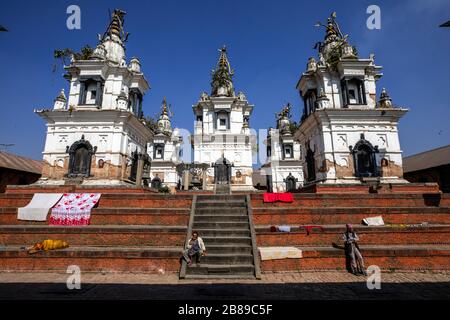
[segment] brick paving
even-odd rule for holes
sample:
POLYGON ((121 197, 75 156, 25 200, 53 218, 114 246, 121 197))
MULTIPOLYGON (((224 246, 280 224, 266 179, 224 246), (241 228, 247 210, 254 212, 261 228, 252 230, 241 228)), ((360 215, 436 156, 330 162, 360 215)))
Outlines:
POLYGON ((434 272, 427 271, 421 272, 409 272, 381 273, 381 290, 369 290, 366 285, 366 278, 354 276, 345 272, 332 271, 334 272, 312 272, 263 274, 262 280, 179 280, 177 274, 142 274, 120 273, 86 273, 82 274, 81 290, 68 290, 65 283, 69 274, 61 273, 0 273, 0 299, 167 299, 171 300, 188 299, 265 299, 269 300, 316 299, 332 300, 337 299, 379 299, 383 300, 398 299, 450 299, 450 271, 434 272))

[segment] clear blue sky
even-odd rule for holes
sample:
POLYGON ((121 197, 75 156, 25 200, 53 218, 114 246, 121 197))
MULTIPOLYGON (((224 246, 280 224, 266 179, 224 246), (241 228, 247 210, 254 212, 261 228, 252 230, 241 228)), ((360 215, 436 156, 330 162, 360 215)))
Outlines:
POLYGON ((357 46, 360 56, 367 57, 371 52, 375 53, 376 63, 384 67, 384 76, 378 83, 378 96, 382 87, 386 87, 395 104, 410 108, 410 112, 403 118, 399 126, 401 145, 405 156, 450 143, 450 28, 438 28, 441 23, 450 20, 450 0, 374 1, 267 1, 203 0, 181 1, 1 1, 0 8, 0 24, 11 30, 0 34, 0 143, 12 143, 16 145, 7 151, 41 160, 45 136, 45 124, 32 110, 52 107, 54 98, 62 87, 68 89, 68 83, 62 77, 62 70, 52 74, 53 50, 69 47, 77 50, 86 44, 96 46, 98 33, 103 33, 108 23, 108 9, 121 8, 127 11, 125 26, 130 35, 127 45, 127 59, 137 55, 141 60, 143 70, 152 87, 144 99, 144 114, 153 115, 159 111, 162 98, 166 96, 174 111, 174 125, 192 130, 194 119, 191 106, 197 101, 201 92, 210 90, 210 71, 217 61, 219 46, 227 43, 231 63, 235 71, 235 88, 245 93, 255 108, 250 124, 256 129, 274 126, 274 114, 287 102, 292 102, 294 119, 299 120, 303 103, 295 89, 295 85, 310 56, 317 55, 312 48, 314 43, 323 39, 323 29, 314 27, 316 20, 325 21, 331 11, 336 11, 343 34, 349 34, 350 42, 357 46), (66 9, 71 3, 81 6, 81 30, 67 30, 66 25, 66 9), (366 7, 375 3, 381 7, 381 30, 369 30, 366 26, 366 7))

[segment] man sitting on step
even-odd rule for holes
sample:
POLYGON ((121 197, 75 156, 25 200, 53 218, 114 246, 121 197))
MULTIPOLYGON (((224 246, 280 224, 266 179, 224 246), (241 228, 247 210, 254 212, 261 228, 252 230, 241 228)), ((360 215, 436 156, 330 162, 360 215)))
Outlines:
POLYGON ((183 257, 187 262, 189 267, 190 266, 192 265, 192 259, 195 255, 196 261, 196 263, 200 263, 201 256, 206 255, 206 249, 203 241, 201 237, 198 236, 198 232, 193 230, 191 239, 187 242, 186 247, 186 248, 183 253, 183 257))

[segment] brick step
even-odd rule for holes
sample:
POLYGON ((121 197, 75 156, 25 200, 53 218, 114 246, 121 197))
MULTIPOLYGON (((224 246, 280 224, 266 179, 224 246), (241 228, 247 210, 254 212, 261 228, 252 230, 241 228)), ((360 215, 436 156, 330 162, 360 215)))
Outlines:
POLYGON ((197 201, 212 200, 236 200, 245 201, 245 196, 243 195, 198 195, 197 197, 197 201))
POLYGON ((208 246, 206 247, 208 255, 213 253, 224 254, 245 253, 252 252, 252 247, 251 245, 239 244, 208 244, 208 246))
POLYGON ((252 274, 248 274, 234 275, 230 274, 208 275, 202 275, 198 274, 190 275, 189 274, 185 276, 185 279, 191 279, 202 280, 200 279, 209 280, 218 280, 228 279, 230 280, 239 279, 246 280, 244 279, 250 280, 254 280, 255 278, 256 277, 252 274))
POLYGON ((48 239, 58 239, 66 241, 71 245, 89 245, 93 246, 104 245, 127 245, 131 246, 135 245, 166 246, 182 246, 185 240, 187 227, 183 226, 121 226, 115 225, 97 226, 73 227, 47 226, 30 225, 28 226, 0 226, 0 244, 5 244, 9 245, 25 243, 32 244, 48 239))
POLYGON ((226 214, 234 215, 236 214, 247 215, 247 212, 245 207, 219 207, 215 208, 209 207, 205 207, 203 208, 196 208, 196 216, 216 214, 216 215, 220 214, 221 215, 228 215, 226 214))
POLYGON ((217 214, 197 214, 196 212, 195 218, 195 222, 244 222, 248 223, 249 219, 247 214, 221 214, 223 213, 217 214))
POLYGON ((69 248, 44 252, 40 252, 32 255, 28 254, 26 250, 21 250, 21 246, 8 246, 0 250, 0 271, 21 271, 66 272, 68 266, 73 265, 79 266, 82 272, 139 272, 152 273, 175 272, 179 271, 179 259, 181 255, 181 247, 153 247, 149 246, 133 247, 128 246, 124 247, 116 246, 112 247, 108 246, 70 246, 69 248))
POLYGON ((232 198, 228 199, 220 199, 222 198, 217 199, 205 198, 203 199, 197 199, 197 204, 217 204, 219 203, 223 205, 235 204, 242 205, 240 204, 245 204, 245 198, 239 199, 232 198))
POLYGON ((325 208, 253 208, 253 220, 255 224, 269 224, 273 225, 292 224, 324 224, 347 223, 361 223, 362 219, 381 215, 386 223, 419 223, 423 222, 436 223, 450 223, 450 208, 436 207, 392 207, 364 208, 347 207, 325 208))
MULTIPOLYGON (((200 228, 194 227, 195 230, 198 231, 201 237, 217 237, 215 236, 222 237, 236 237, 249 236, 250 238, 250 230, 247 226, 247 228, 237 229, 225 229, 219 228, 215 229, 207 228, 200 228)), ((195 222, 194 225, 195 227, 195 222)))
MULTIPOLYGON (((386 227, 388 226, 378 227, 355 226, 354 229, 358 233, 361 244, 383 245, 396 244, 402 245, 411 244, 450 244, 450 225, 430 225, 426 227, 408 228, 386 227)), ((257 242, 260 246, 308 245, 315 246, 328 246, 333 243, 341 243, 342 235, 346 229, 341 225, 325 225, 323 232, 318 229, 313 229, 308 236, 306 231, 297 227, 291 228, 291 232, 287 233, 279 232, 270 232, 268 226, 256 226, 257 242)))
POLYGON ((196 219, 193 226, 194 229, 215 229, 220 228, 225 230, 230 229, 248 229, 249 231, 249 225, 248 221, 246 222, 240 222, 220 221, 216 221, 200 222, 196 219))
MULTIPOLYGON (((399 246, 389 245, 387 246, 360 246, 366 268, 371 265, 375 265, 379 267, 383 270, 450 270, 450 246, 439 246, 435 245, 431 246, 399 246)), ((285 259, 261 261, 261 266, 262 272, 280 272, 304 270, 345 270, 345 255, 344 250, 328 247, 324 248, 320 247, 298 247, 302 250, 303 258, 297 259, 285 259)))
MULTIPOLYGON (((172 195, 148 193, 106 193, 101 196, 98 206, 99 208, 106 207, 121 207, 144 208, 190 208, 192 201, 192 196, 186 195, 172 195)), ((33 194, 0 194, 0 207, 22 207, 28 204, 31 200, 33 194)))
MULTIPOLYGON (((91 225, 105 225, 109 224, 126 225, 187 225, 189 220, 189 208, 178 208, 174 209, 170 208, 93 208, 91 215, 91 225)), ((17 219, 17 208, 0 208, 0 225, 48 225, 50 214, 48 215, 47 220, 42 222, 30 221, 22 221, 17 219)))
POLYGON ((432 194, 294 194, 294 201, 291 203, 275 202, 277 203, 263 203, 263 195, 255 194, 251 195, 252 208, 265 207, 263 208, 278 207, 308 207, 315 208, 338 207, 421 207, 425 206, 436 207, 450 207, 450 196, 437 193, 432 194))
POLYGON ((146 187, 137 187, 133 185, 96 186, 76 185, 8 185, 4 193, 11 194, 23 194, 46 193, 92 193, 116 193, 127 194, 131 193, 135 194, 158 193, 153 189, 146 187))
POLYGON ((230 208, 234 209, 239 208, 245 208, 246 206, 246 204, 245 203, 235 202, 230 203, 222 202, 197 202, 196 207, 196 209, 207 208, 217 209, 226 208, 230 208))
POLYGON ((220 244, 234 244, 251 245, 251 237, 249 236, 235 236, 231 237, 217 236, 201 236, 206 246, 220 244))
POLYGON ((211 275, 223 277, 221 276, 226 275, 235 275, 233 276, 242 275, 254 275, 254 266, 251 264, 231 265, 225 264, 221 265, 215 264, 203 264, 203 263, 199 266, 194 265, 188 268, 187 266, 186 275, 211 275))
POLYGON ((250 249, 249 253, 234 253, 230 254, 224 253, 212 253, 208 252, 206 255, 201 258, 201 264, 214 265, 220 265, 227 264, 232 265, 249 264, 253 264, 253 257, 250 249))

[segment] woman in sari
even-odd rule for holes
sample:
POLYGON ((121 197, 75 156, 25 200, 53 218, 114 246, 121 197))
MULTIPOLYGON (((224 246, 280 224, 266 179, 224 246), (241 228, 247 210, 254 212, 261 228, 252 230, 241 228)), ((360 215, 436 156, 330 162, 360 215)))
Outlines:
POLYGON ((346 262, 347 270, 355 275, 367 275, 364 264, 364 261, 358 245, 359 237, 353 229, 352 224, 346 224, 346 231, 343 235, 343 239, 345 243, 345 248, 346 262))

